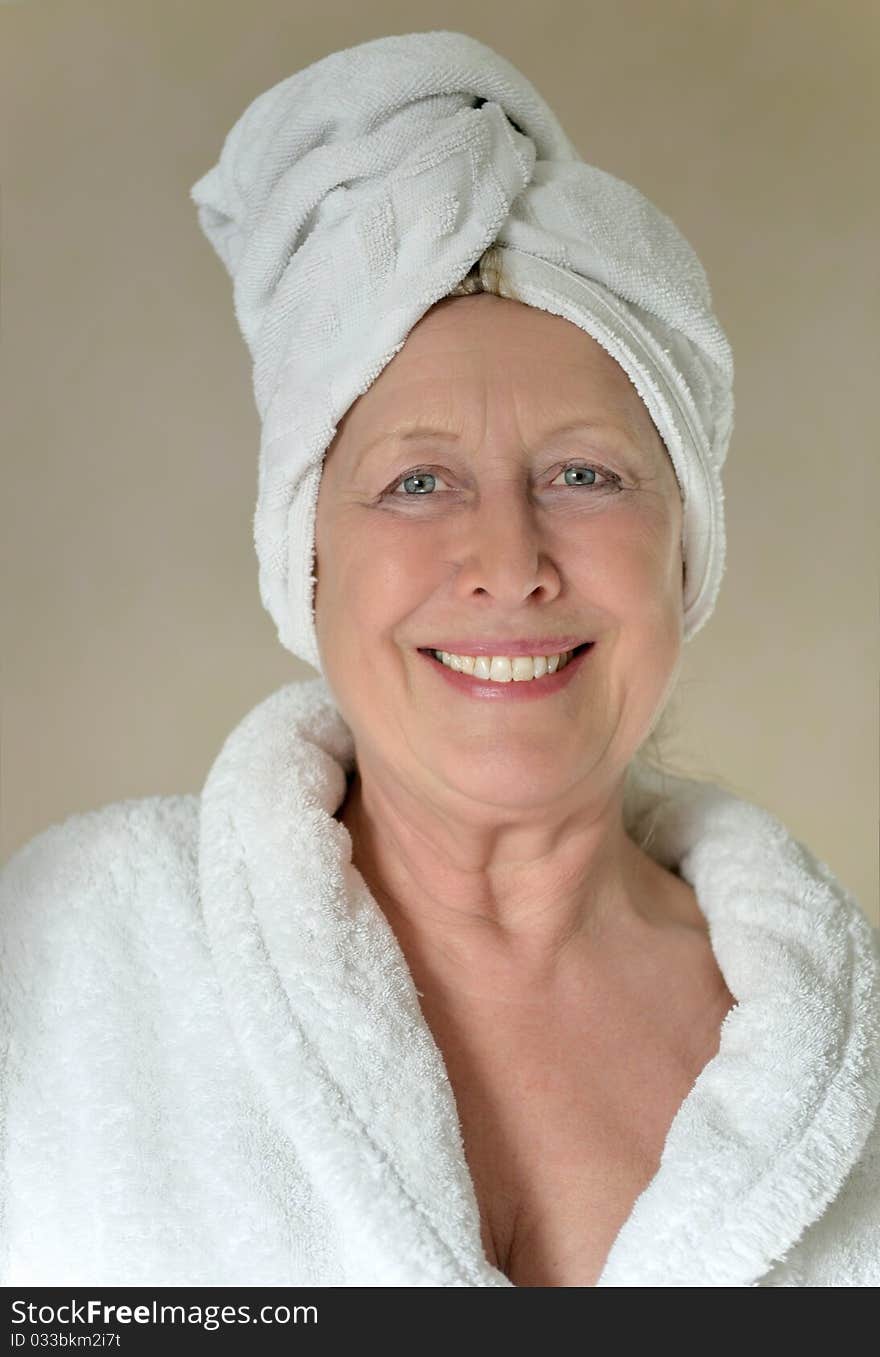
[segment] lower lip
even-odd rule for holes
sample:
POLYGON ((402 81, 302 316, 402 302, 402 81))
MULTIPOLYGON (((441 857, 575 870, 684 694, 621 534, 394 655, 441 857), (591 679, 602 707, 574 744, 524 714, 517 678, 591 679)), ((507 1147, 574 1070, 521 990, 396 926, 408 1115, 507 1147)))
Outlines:
POLYGON ((422 651, 418 652, 452 687, 469 696, 494 701, 527 701, 549 696, 563 689, 573 678, 595 647, 594 642, 576 655, 560 670, 531 680, 502 682, 480 679, 452 669, 437 659, 429 652, 422 651))

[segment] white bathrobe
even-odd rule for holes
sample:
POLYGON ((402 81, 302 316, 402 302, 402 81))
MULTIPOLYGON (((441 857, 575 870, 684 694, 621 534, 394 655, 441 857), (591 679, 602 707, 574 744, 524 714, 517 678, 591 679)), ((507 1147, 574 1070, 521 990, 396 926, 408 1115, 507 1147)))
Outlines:
MULTIPOLYGON (((352 860, 349 831, 335 819, 353 763, 352 738, 321 678, 283 687, 254 708, 228 737, 200 793, 121 801, 50 826, 17 851, 0 874, 0 1145, 0 1285, 511 1286, 481 1248, 479 1214, 450 1083, 397 940, 352 860)), ((718 1053, 702 1071, 672 1122, 658 1169, 615 1239, 598 1286, 877 1286, 880 1279, 880 936, 842 885, 768 812, 705 782, 641 772, 627 789, 626 823, 637 834, 657 812, 648 852, 691 884, 708 921, 713 949, 736 1004, 724 1021, 718 1053)))

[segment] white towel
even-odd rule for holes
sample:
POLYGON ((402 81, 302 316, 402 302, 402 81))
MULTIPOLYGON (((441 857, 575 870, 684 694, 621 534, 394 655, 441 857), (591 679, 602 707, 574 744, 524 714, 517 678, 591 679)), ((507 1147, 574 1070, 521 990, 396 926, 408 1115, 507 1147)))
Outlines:
POLYGON ((254 397, 262 420, 258 498, 254 522, 261 595, 285 646, 322 672, 314 621, 314 522, 323 458, 343 414, 398 352, 416 321, 457 283, 492 242, 502 247, 504 268, 519 299, 577 323, 603 345, 629 374, 667 445, 683 499, 684 640, 702 627, 714 608, 726 560, 721 471, 733 426, 733 362, 727 338, 712 310, 710 288, 698 256, 670 219, 632 186, 584 162, 542 96, 511 63, 466 33, 435 31, 379 38, 325 57, 257 96, 228 133, 217 164, 190 188, 200 225, 234 280, 235 313, 253 358, 254 397))

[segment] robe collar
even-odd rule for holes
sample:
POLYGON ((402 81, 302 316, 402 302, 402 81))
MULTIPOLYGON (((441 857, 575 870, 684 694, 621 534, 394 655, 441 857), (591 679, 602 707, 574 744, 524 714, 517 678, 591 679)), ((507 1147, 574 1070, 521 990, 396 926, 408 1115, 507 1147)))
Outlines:
MULTIPOLYGON (((207 936, 240 1053, 281 1134, 292 1141, 338 1243, 340 1266, 360 1284, 398 1286, 511 1286, 482 1249, 478 1205, 467 1163, 453 1091, 396 936, 352 860, 352 837, 336 818, 354 762, 354 742, 323 677, 287 685, 260 702, 229 735, 210 771, 200 799, 199 877, 207 936)), ((612 1245, 597 1286, 755 1285, 835 1197, 868 1136, 880 1097, 880 960, 870 924, 849 892, 769 812, 711 784, 632 766, 624 804, 624 822, 637 841, 651 822, 646 852, 692 885, 706 920, 716 960, 736 1004, 723 1021, 718 1052, 703 1069, 670 1125, 659 1166, 612 1245)))

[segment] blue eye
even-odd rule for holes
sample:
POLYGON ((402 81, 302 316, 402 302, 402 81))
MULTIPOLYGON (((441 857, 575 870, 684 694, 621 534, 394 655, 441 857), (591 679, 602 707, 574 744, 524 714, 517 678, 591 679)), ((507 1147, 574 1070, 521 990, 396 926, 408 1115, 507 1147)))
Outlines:
POLYGON ((409 474, 396 484, 405 486, 408 482, 413 483, 417 483, 417 488, 412 493, 416 495, 420 495, 425 493, 425 482, 431 482, 435 486, 438 478, 431 471, 416 471, 409 474))
POLYGON ((587 466, 571 465, 563 470, 560 474, 567 477, 569 472, 576 473, 587 473, 594 478, 590 481, 567 481, 567 485, 591 485, 595 483, 596 475, 596 468, 587 466))
MULTIPOLYGON (((599 477, 603 477, 614 487, 620 487, 620 478, 613 473, 604 472, 599 468, 588 465, 570 464, 557 474, 566 476, 566 486, 573 488, 590 488, 598 483, 599 477), (570 474, 576 476, 585 475, 593 478, 588 480, 567 479, 570 474)), ((405 489, 404 495, 395 495, 399 498, 430 497, 438 481, 443 479, 424 467, 409 473, 388 489, 393 495, 399 486, 407 487, 408 483, 413 489, 405 489)))

